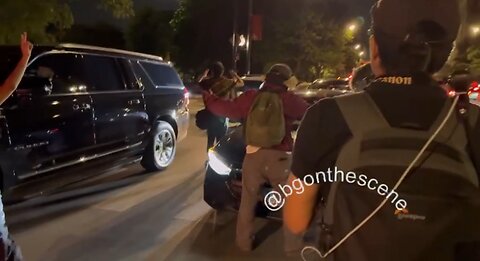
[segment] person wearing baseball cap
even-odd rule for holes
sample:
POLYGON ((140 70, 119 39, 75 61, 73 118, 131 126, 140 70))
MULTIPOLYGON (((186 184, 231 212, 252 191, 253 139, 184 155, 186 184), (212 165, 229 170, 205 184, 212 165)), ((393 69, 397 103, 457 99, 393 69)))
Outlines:
MULTIPOLYGON (((476 150, 480 150, 480 136, 467 137, 462 124, 456 118, 455 102, 437 83, 431 76, 442 68, 450 54, 460 26, 459 6, 456 0, 380 0, 371 8, 372 24, 369 31, 370 65, 375 78, 364 91, 347 96, 324 99, 308 109, 298 132, 293 154, 291 173, 286 185, 303 183, 304 193, 288 196, 283 212, 284 222, 291 232, 298 235, 306 234, 309 246, 302 251, 302 255, 312 253, 327 260, 381 261, 428 260, 480 260, 480 241, 475 241, 480 223, 474 221, 475 214, 453 214, 451 206, 460 204, 460 198, 447 198, 452 205, 443 205, 451 215, 447 217, 444 211, 436 213, 433 206, 446 198, 437 197, 441 194, 460 194, 469 199, 479 199, 478 176, 475 166, 480 166, 479 152, 472 153, 467 148, 467 142, 476 150), (423 195, 408 198, 408 206, 397 211, 390 204, 392 200, 390 193, 386 202, 380 189, 386 184, 390 189, 401 183, 399 190, 409 191, 409 195, 423 195), (341 182, 318 178, 312 186, 311 174, 326 173, 333 169, 341 169, 341 182), (351 173, 374 179, 351 181, 351 173), (420 152, 422 161, 414 160, 420 152), (423 193, 431 193, 429 201, 423 193), (446 119, 449 124, 440 125, 446 119), (407 178, 400 180, 407 173, 407 178)), ((472 120, 473 133, 480 133, 480 121, 472 120)), ((471 105, 469 115, 479 115, 479 108, 471 105)), ((478 214, 478 207, 472 213, 478 214)))
MULTIPOLYGON (((242 194, 240 207, 238 215, 236 237, 236 244, 241 251, 251 252, 255 246, 254 226, 255 210, 261 196, 261 190, 265 183, 269 183, 272 187, 277 188, 285 183, 290 172, 291 154, 293 147, 292 131, 294 130, 294 122, 302 119, 309 105, 305 100, 288 91, 289 85, 296 85, 295 77, 290 67, 285 64, 274 64, 266 75, 266 79, 259 90, 251 90, 247 91, 233 101, 222 99, 208 92, 204 92, 204 101, 208 110, 217 115, 226 117, 243 122, 245 131, 246 154, 242 168, 242 194), (252 118, 252 114, 258 115, 259 122, 252 118), (276 141, 270 143, 270 138, 277 137, 276 141), (269 146, 259 145, 264 143, 264 137, 269 146), (269 110, 276 107, 280 110, 269 110), (268 132, 269 127, 274 132, 268 132), (271 133, 275 135, 267 135, 271 133)), ((294 237, 286 231, 285 236, 285 250, 288 254, 301 248, 301 238, 294 237)))
POLYGON ((440 70, 448 59, 459 30, 460 20, 457 0, 423 0, 419 1, 389 0, 380 0, 372 9, 372 25, 369 31, 370 37, 370 48, 372 68, 377 76, 384 74, 414 74, 420 72, 432 74, 440 70))

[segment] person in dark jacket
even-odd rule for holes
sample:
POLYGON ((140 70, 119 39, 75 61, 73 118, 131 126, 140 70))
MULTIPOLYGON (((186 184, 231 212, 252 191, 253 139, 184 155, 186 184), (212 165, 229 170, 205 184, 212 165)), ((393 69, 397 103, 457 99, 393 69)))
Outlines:
MULTIPOLYGON (((372 26, 370 30, 370 65, 375 78, 363 93, 354 95, 367 95, 378 109, 389 125, 395 128, 422 130, 429 130, 448 101, 447 93, 434 80, 432 75, 441 69, 449 56, 459 29, 460 19, 457 0, 380 0, 372 7, 372 26), (411 79, 403 82, 402 79, 411 79)), ((316 208, 320 199, 325 200, 332 182, 319 181, 308 187, 302 179, 308 176, 335 168, 343 148, 348 142, 363 134, 353 132, 347 122, 335 98, 322 100, 310 108, 302 122, 298 134, 293 155, 292 171, 287 184, 291 184, 297 179, 305 189, 302 194, 295 194, 287 198, 283 213, 286 226, 294 233, 299 234, 305 233, 314 221, 316 208)), ((375 242, 383 242, 391 248, 386 250, 382 244, 378 244, 379 251, 369 254, 378 258, 369 260, 414 260, 405 256, 399 256, 394 253, 402 253, 405 246, 392 243, 372 233, 375 242)), ((469 156, 479 166, 480 139, 478 135, 474 135, 469 142, 478 152, 469 156)), ((339 247, 338 251, 354 256, 358 256, 357 260, 365 260, 359 249, 355 252, 345 247, 339 247)), ((480 132, 480 122, 476 123, 473 134, 480 132)), ((358 107, 357 111, 360 116, 366 108, 358 107)), ((386 146, 390 140, 385 140, 381 145, 386 146)), ((351 153, 349 157, 355 157, 359 154, 351 153)), ((479 110, 474 105, 473 110, 479 110)))
MULTIPOLYGON (((293 139, 291 134, 294 129, 294 122, 300 120, 305 113, 309 105, 301 98, 292 93, 288 92, 288 84, 294 77, 291 69, 287 65, 281 64, 277 64, 272 67, 266 75, 266 79, 261 89, 263 91, 270 91, 279 92, 283 103, 285 122, 285 136, 282 143, 271 148, 261 148, 252 146, 247 144, 246 155, 243 163, 242 172, 242 193, 241 204, 238 216, 236 240, 237 246, 244 251, 250 251, 253 249, 254 237, 254 228, 255 208, 258 202, 261 187, 267 182, 275 187, 286 182, 290 168, 291 158, 291 152, 293 148, 293 139)), ((258 93, 256 90, 249 90, 233 101, 224 100, 209 93, 204 93, 204 100, 207 107, 214 114, 242 121, 245 121, 248 116, 251 107, 258 93)), ((289 253, 297 250, 296 239, 285 233, 285 251, 289 253)))
MULTIPOLYGON (((236 97, 236 88, 244 85, 243 81, 236 73, 232 72, 230 73, 231 79, 226 78, 224 75, 225 68, 221 62, 215 62, 205 71, 198 81, 203 91, 211 91, 220 98, 229 100, 236 97)), ((207 150, 213 147, 215 143, 224 137, 228 128, 228 121, 226 117, 212 115, 212 119, 207 130, 207 134, 208 138, 207 143, 207 150)))

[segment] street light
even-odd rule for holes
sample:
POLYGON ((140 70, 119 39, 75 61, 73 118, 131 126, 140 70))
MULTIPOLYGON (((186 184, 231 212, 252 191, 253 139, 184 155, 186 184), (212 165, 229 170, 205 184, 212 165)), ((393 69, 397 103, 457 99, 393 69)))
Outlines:
POLYGON ((360 50, 361 46, 360 44, 356 44, 354 47, 355 50, 360 50))
POLYGON ((358 27, 357 24, 353 23, 349 25, 348 25, 347 29, 352 32, 355 32, 356 31, 358 27))
POLYGON ((247 42, 247 40, 245 36, 244 35, 240 35, 239 40, 238 46, 243 48, 244 47, 246 46, 247 42))
POLYGON ((360 57, 363 57, 365 54, 364 50, 363 52, 362 50, 359 54, 360 57))
POLYGON ((480 33, 480 26, 472 26, 471 29, 473 36, 478 36, 480 33))

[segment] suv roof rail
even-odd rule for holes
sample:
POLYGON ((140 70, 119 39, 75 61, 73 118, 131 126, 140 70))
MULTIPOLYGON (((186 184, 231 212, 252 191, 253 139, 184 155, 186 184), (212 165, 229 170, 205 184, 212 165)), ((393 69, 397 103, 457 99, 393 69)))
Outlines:
POLYGON ((159 61, 164 61, 162 57, 157 56, 153 55, 130 51, 123 50, 112 48, 101 47, 88 45, 81 44, 67 43, 62 43, 55 46, 58 48, 78 49, 87 50, 98 51, 103 52, 107 52, 119 54, 132 56, 136 56, 159 61))

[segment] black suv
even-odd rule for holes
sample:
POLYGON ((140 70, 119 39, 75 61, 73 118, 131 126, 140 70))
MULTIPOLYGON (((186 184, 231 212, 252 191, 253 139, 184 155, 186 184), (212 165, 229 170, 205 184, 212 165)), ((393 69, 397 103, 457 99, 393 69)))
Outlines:
MULTIPOLYGON (((175 156, 177 142, 186 137, 189 122, 188 101, 188 94, 179 76, 171 64, 163 61, 160 57, 119 50, 72 44, 64 44, 56 46, 45 46, 35 47, 25 75, 17 91, 1 106, 0 123, 1 132, 0 147, 1 190, 8 197, 27 185, 44 181, 51 187, 53 183, 60 186, 59 175, 68 182, 74 182, 86 177, 100 174, 102 168, 116 165, 141 161, 143 167, 149 171, 163 170, 171 164, 175 156)), ((0 82, 12 70, 20 56, 19 47, 2 46, 0 50, 0 82)), ((37 186, 35 190, 43 190, 37 186)))

